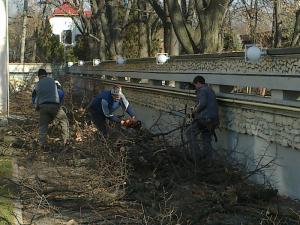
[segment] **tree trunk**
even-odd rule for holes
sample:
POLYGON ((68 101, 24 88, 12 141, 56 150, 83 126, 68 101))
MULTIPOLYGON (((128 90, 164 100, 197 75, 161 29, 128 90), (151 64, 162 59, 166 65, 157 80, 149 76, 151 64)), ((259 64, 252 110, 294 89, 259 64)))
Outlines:
POLYGON ((175 56, 180 54, 180 45, 175 32, 173 26, 171 26, 169 41, 169 45, 170 47, 169 51, 169 55, 171 55, 175 56))
POLYGON ((33 38, 34 40, 32 53, 31 62, 34 63, 36 62, 37 48, 38 31, 38 30, 36 27, 35 30, 33 34, 33 38))
POLYGON ((171 31, 171 27, 172 25, 169 19, 168 20, 167 18, 166 23, 162 24, 165 26, 163 26, 164 38, 163 43, 164 41, 164 52, 166 52, 166 53, 170 51, 170 43, 168 39, 168 38, 170 35, 171 31))
POLYGON ((222 42, 223 36, 222 38, 221 28, 226 10, 228 7, 228 0, 211 0, 209 5, 203 8, 203 4, 198 0, 196 0, 195 3, 198 15, 200 21, 201 33, 201 41, 200 45, 201 47, 200 52, 205 53, 209 53, 218 52, 223 49, 222 42))
POLYGON ((280 0, 274 0, 273 21, 273 31, 272 29, 273 37, 273 41, 272 46, 275 48, 281 47, 282 35, 282 26, 281 9, 281 4, 280 0))
POLYGON ((115 57, 116 54, 111 39, 110 35, 110 31, 108 27, 108 22, 105 13, 105 6, 104 1, 101 1, 91 0, 91 4, 92 16, 90 24, 87 25, 88 32, 92 32, 92 34, 96 34, 96 35, 99 39, 99 41, 98 46, 99 44, 98 57, 102 60, 106 59, 106 49, 108 52, 109 56, 109 58, 114 57, 115 57))
POLYGON ((106 58, 106 45, 105 38, 104 34, 102 30, 102 26, 100 26, 99 33, 100 42, 99 43, 98 53, 101 61, 104 61, 106 58))
POLYGON ((170 46, 169 37, 171 34, 171 28, 172 24, 169 13, 168 12, 168 7, 166 1, 164 1, 164 6, 165 20, 163 24, 164 40, 163 38, 164 44, 164 52, 166 53, 170 52, 170 46))
POLYGON ((98 42, 94 39, 90 37, 88 39, 89 52, 89 56, 88 56, 90 59, 91 60, 94 58, 98 58, 98 42))
POLYGON ((148 33, 146 23, 147 19, 146 8, 146 2, 143 0, 138 0, 138 7, 140 11, 139 12, 139 17, 140 23, 138 24, 139 28, 139 57, 142 58, 150 56, 148 54, 149 51, 148 48, 148 33))
POLYGON ((28 17, 27 19, 28 13, 28 1, 26 0, 24 0, 23 18, 22 34, 21 39, 21 48, 20 63, 22 64, 24 63, 25 53, 26 36, 27 30, 27 21, 28 17))
POLYGON ((153 14, 149 14, 149 18, 148 18, 146 26, 147 28, 147 38, 148 52, 148 56, 152 56, 152 37, 155 36, 155 33, 159 18, 154 16, 153 14))
POLYGON ((192 38, 195 43, 195 44, 197 47, 198 50, 200 48, 201 34, 200 24, 195 28, 193 28, 192 24, 194 23, 192 22, 194 17, 195 9, 195 0, 189 0, 188 7, 186 15, 186 24, 188 31, 192 34, 192 38))
POLYGON ((170 17, 170 16, 168 13, 168 6, 166 1, 163 1, 163 9, 157 0, 148 0, 152 7, 155 11, 159 18, 162 22, 163 26, 163 46, 164 52, 169 53, 170 51, 170 45, 169 38, 171 35, 171 29, 172 23, 170 17))
POLYGON ((195 52, 196 50, 196 46, 187 28, 182 15, 180 6, 178 2, 178 0, 166 0, 171 21, 174 28, 174 30, 179 41, 186 53, 191 54, 195 52))
POLYGON ((117 7, 118 3, 118 0, 109 0, 107 1, 108 3, 109 10, 110 12, 108 14, 110 18, 109 18, 111 30, 111 36, 113 44, 115 48, 115 51, 117 55, 123 55, 123 52, 121 38, 121 28, 119 24, 119 18, 118 20, 119 14, 119 7, 117 7))
POLYGON ((299 40, 300 34, 300 10, 299 8, 296 12, 296 18, 294 27, 294 31, 291 45, 292 47, 296 46, 299 40))
POLYGON ((167 7, 165 7, 165 10, 167 18, 167 29, 165 40, 167 43, 168 48, 166 52, 170 54, 168 55, 179 55, 180 51, 179 50, 179 42, 176 35, 175 31, 170 19, 170 15, 169 11, 167 7))
POLYGON ((253 43, 256 43, 257 30, 258 16, 258 0, 255 0, 254 11, 255 15, 254 13, 254 24, 253 29, 251 33, 254 35, 253 38, 253 43))
POLYGON ((112 40, 110 31, 107 18, 106 15, 105 8, 106 10, 105 2, 103 1, 97 1, 98 3, 100 22, 101 21, 103 35, 105 36, 105 39, 107 47, 109 53, 109 57, 112 59, 115 59, 116 57, 116 53, 114 45, 114 43, 112 40))
POLYGON ((33 47, 31 61, 33 63, 35 63, 36 57, 36 53, 37 49, 36 42, 34 42, 33 47))

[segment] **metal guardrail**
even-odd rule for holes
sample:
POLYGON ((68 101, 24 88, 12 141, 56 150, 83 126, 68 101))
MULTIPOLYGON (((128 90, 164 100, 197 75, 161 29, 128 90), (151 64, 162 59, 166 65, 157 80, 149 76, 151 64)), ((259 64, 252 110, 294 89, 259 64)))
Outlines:
MULTIPOLYGON (((219 94, 217 98, 221 102, 229 104, 242 105, 249 107, 254 106, 262 109, 259 111, 264 111, 283 110, 297 113, 297 117, 299 117, 300 107, 294 106, 293 105, 294 102, 290 102, 290 104, 274 104, 270 103, 269 99, 265 98, 258 98, 261 100, 257 102, 257 98, 250 96, 241 95, 243 96, 237 96, 236 98, 232 98, 232 96, 225 94, 219 94)), ((119 84, 124 87, 133 89, 151 91, 161 93, 162 95, 167 94, 172 94, 180 96, 196 97, 195 93, 190 90, 186 90, 164 86, 160 86, 143 84, 127 82, 117 80, 103 79, 101 77, 101 82, 108 85, 119 84)), ((99 77, 83 76, 82 75, 78 78, 99 81, 99 77)))
MULTIPOLYGON (((97 66, 92 66, 92 62, 85 62, 84 66, 79 66, 76 62, 73 66, 69 67, 67 72, 70 74, 100 79, 104 81, 123 82, 134 84, 145 87, 150 87, 163 90, 174 90, 184 93, 188 83, 192 81, 195 76, 202 75, 215 91, 217 95, 220 99, 229 99, 229 102, 234 100, 257 103, 268 104, 272 104, 300 108, 300 66, 300 48, 294 49, 273 49, 267 50, 268 54, 267 58, 263 60, 262 65, 253 65, 245 63, 243 53, 239 52, 219 54, 189 55, 184 55, 172 57, 169 63, 162 65, 156 65, 155 58, 131 59, 127 60, 125 65, 117 65, 116 62, 111 60, 103 62, 97 66)), ((9 64, 9 71, 13 74, 31 73, 35 72, 40 68, 44 68, 50 73, 54 73, 62 75, 66 72, 64 67, 60 65, 48 64, 9 64)))
MULTIPOLYGON (((173 83, 173 90, 184 92, 186 82, 191 82, 195 76, 201 75, 205 78, 207 83, 211 85, 220 99, 226 99, 260 103, 265 104, 276 104, 277 109, 279 106, 300 107, 300 74, 290 69, 285 73, 285 67, 278 71, 275 70, 264 72, 259 65, 247 65, 247 71, 244 73, 233 71, 220 72, 219 68, 213 69, 199 69, 199 65, 204 59, 206 63, 214 64, 214 59, 217 61, 221 59, 223 61, 230 60, 229 63, 235 63, 234 58, 239 62, 243 62, 243 54, 239 53, 232 53, 224 55, 197 55, 193 58, 191 55, 174 57, 174 60, 169 65, 157 66, 154 58, 128 60, 126 65, 118 65, 113 61, 106 61, 95 67, 89 64, 85 64, 84 66, 74 65, 67 70, 69 74, 91 77, 108 81, 124 81, 134 83, 139 82, 139 85, 155 87, 161 89, 171 88, 167 85, 163 85, 163 83, 173 83), (195 63, 195 67, 186 68, 185 62, 189 62, 189 66, 193 66, 189 61, 191 58, 195 63), (265 93, 263 94, 255 94, 255 91, 265 93), (208 58, 212 60, 207 61, 208 58)), ((290 59, 293 68, 295 60, 299 60, 296 64, 300 63, 300 51, 290 50, 285 55, 283 50, 269 50, 270 54, 268 59, 264 63, 265 68, 270 62, 270 67, 273 66, 275 58, 283 65, 288 65, 290 59)))
POLYGON ((270 89, 282 90, 295 91, 300 91, 300 75, 287 75, 283 76, 271 74, 258 75, 254 74, 241 74, 206 72, 175 72, 153 71, 142 71, 128 70, 104 70, 98 69, 90 70, 92 69, 86 70, 85 67, 74 66, 69 69, 69 73, 74 74, 106 76, 120 77, 127 77, 139 79, 157 80, 164 81, 191 82, 196 75, 200 75, 205 77, 207 83, 214 85, 233 86, 250 86, 254 87, 258 86, 270 89))

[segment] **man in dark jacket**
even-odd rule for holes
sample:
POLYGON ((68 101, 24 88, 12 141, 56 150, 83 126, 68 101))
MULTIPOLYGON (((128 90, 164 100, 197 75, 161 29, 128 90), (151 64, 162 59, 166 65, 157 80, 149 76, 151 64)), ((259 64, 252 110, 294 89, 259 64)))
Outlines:
MULTIPOLYGON (((64 98, 65 94, 63 89, 60 83, 58 82, 60 81, 55 80, 55 83, 57 88, 59 99, 60 104, 62 105, 64 101, 64 98)), ((36 93, 37 95, 35 88, 37 87, 34 87, 32 94, 32 104, 36 105, 36 96, 37 98, 36 93)))
POLYGON ((47 72, 43 69, 39 69, 38 74, 39 81, 36 85, 32 94, 32 98, 33 102, 36 106, 37 111, 39 111, 39 143, 42 148, 45 147, 48 128, 49 124, 55 119, 57 120, 62 129, 62 133, 63 143, 66 144, 69 138, 69 129, 67 116, 61 107, 60 101, 60 97, 58 91, 57 86, 52 78, 47 77, 47 72))
POLYGON ((186 131, 186 134, 189 145, 195 160, 201 158, 205 157, 210 158, 212 157, 212 147, 211 142, 213 134, 215 129, 219 123, 219 115, 217 102, 215 93, 206 83, 205 85, 205 80, 202 76, 198 76, 193 79, 193 84, 196 88, 197 100, 196 106, 192 110, 193 117, 193 121, 186 131), (198 133, 201 133, 202 145, 200 149, 197 139, 198 133))
POLYGON ((107 119, 114 122, 119 123, 122 125, 126 122, 117 116, 112 113, 122 106, 123 112, 128 113, 131 118, 135 120, 135 114, 131 106, 126 98, 122 92, 121 86, 116 85, 110 90, 106 90, 102 91, 96 96, 93 99, 87 108, 92 120, 96 126, 99 131, 106 137, 107 135, 107 126, 106 121, 107 119))

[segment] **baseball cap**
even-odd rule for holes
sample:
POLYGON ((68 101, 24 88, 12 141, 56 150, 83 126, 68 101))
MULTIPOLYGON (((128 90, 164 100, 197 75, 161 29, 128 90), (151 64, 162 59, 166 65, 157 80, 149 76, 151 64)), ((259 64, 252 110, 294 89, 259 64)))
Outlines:
POLYGON ((117 85, 116 85, 112 87, 111 92, 112 95, 121 95, 122 94, 122 90, 121 86, 117 85))

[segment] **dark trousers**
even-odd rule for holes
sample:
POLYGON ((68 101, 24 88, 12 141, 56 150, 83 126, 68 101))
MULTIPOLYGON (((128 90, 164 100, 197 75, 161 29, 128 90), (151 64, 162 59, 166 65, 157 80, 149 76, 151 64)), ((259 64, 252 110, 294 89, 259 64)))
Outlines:
POLYGON ((196 161, 202 158, 207 158, 211 159, 212 157, 212 151, 213 151, 211 142, 214 130, 209 128, 208 127, 206 123, 202 123, 202 122, 198 120, 194 120, 191 124, 186 130, 185 135, 186 133, 187 140, 189 147, 191 157, 196 161), (201 135, 201 146, 199 143, 198 138, 197 138, 200 133, 201 135))
POLYGON ((66 144, 69 138, 69 124, 68 119, 66 114, 63 110, 60 105, 56 104, 41 104, 43 105, 39 105, 39 141, 40 145, 44 145, 46 142, 48 127, 51 122, 55 119, 58 123, 61 128, 63 141, 65 145, 66 144))
POLYGON ((88 111, 91 118, 91 119, 97 128, 103 135, 105 137, 107 137, 107 125, 106 118, 101 112, 90 109, 88 111))

